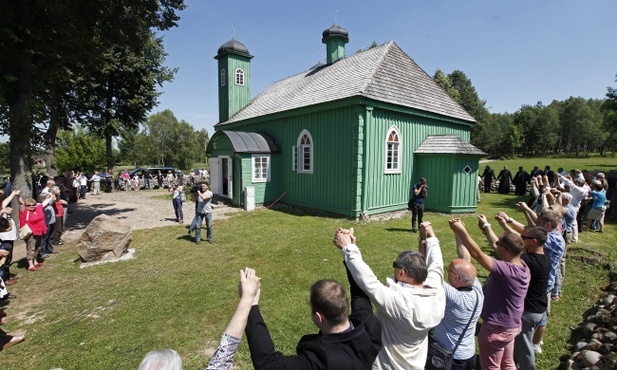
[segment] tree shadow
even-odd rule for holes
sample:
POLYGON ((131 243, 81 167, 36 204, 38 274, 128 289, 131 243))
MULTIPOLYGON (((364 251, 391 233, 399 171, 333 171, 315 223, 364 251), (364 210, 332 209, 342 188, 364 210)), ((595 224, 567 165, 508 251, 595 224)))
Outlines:
POLYGON ((91 223, 93 219, 102 214, 115 217, 121 219, 127 217, 125 215, 135 210, 135 207, 127 207, 123 208, 119 207, 114 207, 114 203, 81 204, 80 204, 78 202, 76 205, 72 205, 72 209, 67 218, 65 227, 68 229, 84 229, 91 223), (107 208, 109 209, 102 209, 107 208))

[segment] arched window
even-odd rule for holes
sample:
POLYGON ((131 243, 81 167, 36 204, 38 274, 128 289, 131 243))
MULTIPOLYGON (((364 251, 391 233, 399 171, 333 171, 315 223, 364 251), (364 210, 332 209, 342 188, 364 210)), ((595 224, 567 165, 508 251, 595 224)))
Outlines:
POLYGON ((385 173, 401 173, 401 137, 400 133, 396 127, 392 126, 388 132, 386 139, 385 167, 385 173))
POLYGON ((297 145, 294 149, 294 155, 293 162, 294 170, 297 170, 298 174, 299 173, 313 174, 313 142, 312 138, 310 134, 307 130, 303 130, 300 134, 297 141, 297 145))
POLYGON ((242 69, 238 68, 235 73, 235 84, 243 86, 244 84, 244 72, 242 69))
POLYGON ((221 69, 220 76, 220 84, 221 86, 225 86, 226 84, 226 71, 225 69, 221 69))

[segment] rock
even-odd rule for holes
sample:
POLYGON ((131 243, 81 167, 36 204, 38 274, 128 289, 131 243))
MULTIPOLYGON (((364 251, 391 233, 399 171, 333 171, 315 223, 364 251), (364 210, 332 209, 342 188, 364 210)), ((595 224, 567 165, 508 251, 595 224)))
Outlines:
POLYGON ((602 345, 602 344, 603 343, 596 339, 591 339, 588 344, 588 349, 595 351, 598 351, 602 345))
POLYGON ((587 343, 583 341, 579 341, 575 346, 574 349, 575 351, 579 351, 586 348, 588 345, 587 343))
POLYGON ((604 343, 599 350, 599 352, 605 355, 613 352, 613 345, 609 343, 604 343))
POLYGON ((597 326, 595 323, 589 322, 583 327, 583 332, 585 336, 591 336, 594 332, 597 326))
POLYGON ((87 227, 77 243, 76 248, 82 262, 90 262, 112 260, 121 257, 127 250, 132 238, 132 232, 130 228, 117 219, 103 214, 101 214, 92 220, 92 221, 87 227))
POLYGON ((601 370, 612 370, 617 368, 617 354, 613 353, 608 353, 610 354, 605 355, 602 360, 603 363, 601 367, 601 370))
POLYGON ((604 299, 604 303, 609 306, 613 303, 615 299, 615 295, 613 294, 608 294, 604 299))
POLYGON ((567 370, 580 370, 581 368, 581 366, 577 363, 574 361, 570 359, 571 360, 568 360, 567 370))
POLYGON ((601 354, 595 351, 588 350, 583 352, 582 353, 582 361, 584 366, 589 367, 595 366, 600 360, 602 356, 601 355, 601 354))
POLYGON ((617 334, 613 332, 609 331, 604 334, 604 339, 609 341, 614 342, 617 338, 617 334))

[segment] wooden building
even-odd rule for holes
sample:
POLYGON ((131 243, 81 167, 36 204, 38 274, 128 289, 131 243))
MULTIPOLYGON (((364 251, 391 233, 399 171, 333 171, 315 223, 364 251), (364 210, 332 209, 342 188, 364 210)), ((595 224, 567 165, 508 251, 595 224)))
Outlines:
POLYGON ((215 58, 218 62, 219 120, 206 150, 211 162, 211 188, 216 195, 228 198, 233 204, 249 207, 278 200, 288 204, 340 214, 352 218, 405 209, 414 184, 421 177, 427 178, 431 190, 425 204, 428 209, 450 213, 475 211, 478 161, 485 153, 469 144, 470 132, 475 120, 425 73, 396 43, 391 42, 348 56, 344 55, 349 32, 336 24, 322 32, 322 42, 326 45, 327 61, 274 84, 250 100, 250 62, 253 57, 242 43, 233 39, 221 45, 215 58))

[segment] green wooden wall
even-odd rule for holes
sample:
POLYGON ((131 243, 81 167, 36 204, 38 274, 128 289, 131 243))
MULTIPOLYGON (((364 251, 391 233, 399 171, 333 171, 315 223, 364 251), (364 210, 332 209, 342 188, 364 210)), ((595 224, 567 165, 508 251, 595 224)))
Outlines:
MULTIPOLYGON (((415 168, 414 151, 428 135, 455 134, 468 141, 470 125, 407 109, 393 109, 385 104, 368 105, 356 98, 346 101, 341 101, 225 125, 219 129, 263 133, 274 139, 281 149, 276 161, 272 160, 272 182, 263 189, 256 187, 256 203, 270 202, 285 194, 281 201, 289 204, 331 212, 356 219, 363 211, 368 215, 405 209, 414 183, 422 176, 429 178, 429 185, 437 175, 425 175, 422 170, 415 168), (292 170, 293 150, 299 135, 305 129, 310 132, 314 145, 312 174, 301 174, 292 170), (401 134, 402 171, 398 174, 386 174, 384 170, 385 163, 386 135, 394 124, 401 134), (274 169, 276 163, 276 176, 274 169)), ((454 200, 451 188, 453 179, 448 179, 444 185, 448 191, 430 194, 440 207, 454 200)), ((242 159, 243 183, 250 178, 250 156, 242 159)), ((446 168, 454 168, 454 163, 450 162, 446 168)), ((453 161, 445 157, 443 161, 453 161)))
POLYGON ((440 154, 434 155, 422 154, 417 156, 417 171, 423 174, 417 178, 426 176, 429 189, 429 195, 425 202, 425 207, 430 210, 448 213, 464 213, 475 212, 477 208, 476 197, 477 193, 476 189, 479 160, 479 156, 467 155, 450 155, 440 154), (464 170, 467 166, 471 169, 468 175, 464 170))
MULTIPOLYGON (((405 209, 414 185, 420 177, 425 177, 431 182, 431 177, 424 171, 416 168, 414 152, 428 135, 457 135, 467 141, 469 136, 469 128, 452 122, 442 121, 409 113, 393 111, 381 108, 375 108, 368 116, 368 121, 366 125, 366 153, 364 157, 366 165, 365 185, 366 193, 364 208, 369 215, 384 212, 405 209), (396 126, 401 134, 402 170, 400 174, 386 174, 384 155, 386 148, 386 136, 392 126, 396 126)), ((446 194, 436 193, 436 197, 447 197, 446 194)), ((440 168, 434 168, 436 173, 440 168)), ((448 181, 447 186, 451 185, 448 181)))
POLYGON ((219 121, 225 121, 249 103, 251 98, 250 93, 250 83, 251 79, 250 64, 250 58, 235 54, 227 54, 218 61, 218 76, 217 80, 219 103, 219 121), (235 72, 238 67, 244 71, 244 85, 235 85, 235 72), (225 86, 221 86, 221 70, 225 68, 225 86))

